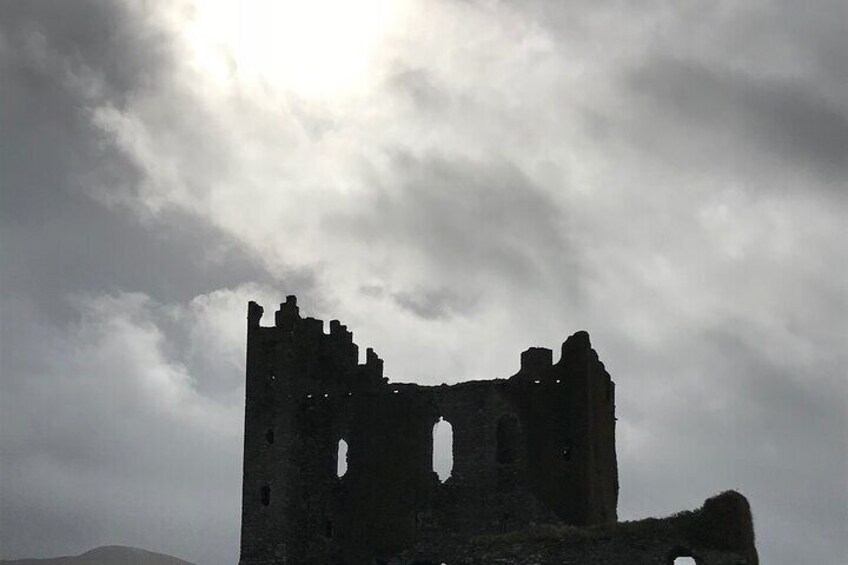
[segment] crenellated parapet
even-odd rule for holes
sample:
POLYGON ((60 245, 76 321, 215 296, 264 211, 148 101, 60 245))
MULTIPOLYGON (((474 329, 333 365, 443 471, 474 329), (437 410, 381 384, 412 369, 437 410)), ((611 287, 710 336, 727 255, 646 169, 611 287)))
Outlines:
POLYGON ((531 347, 521 353, 521 358, 519 375, 529 376, 540 375, 548 375, 557 373, 579 364, 597 364, 597 368, 603 370, 603 364, 599 360, 598 355, 592 347, 588 332, 581 330, 568 337, 561 347, 559 360, 554 364, 552 350, 544 347, 531 347))
POLYGON ((288 295, 284 303, 281 303, 279 309, 275 314, 275 326, 285 331, 292 331, 300 320, 299 309, 297 305, 297 300, 295 295, 288 295))
POLYGON ((248 312, 247 316, 248 322, 248 328, 254 328, 259 327, 261 319, 265 310, 253 300, 248 303, 248 312))
POLYGON ((278 383, 282 387, 303 385, 317 393, 322 386, 331 386, 333 382, 349 388, 372 387, 383 383, 383 362, 370 347, 364 364, 359 364, 359 348, 353 339, 353 333, 338 320, 330 320, 329 333, 325 332, 325 321, 312 317, 301 317, 296 297, 290 294, 275 313, 273 326, 261 326, 264 308, 251 300, 248 305, 248 349, 257 353, 254 364, 248 367, 249 372, 272 373, 277 377, 286 377, 278 383))
POLYGON ((532 373, 544 371, 553 366, 552 355, 552 350, 541 347, 532 347, 521 353, 520 364, 520 371, 523 373, 532 373))

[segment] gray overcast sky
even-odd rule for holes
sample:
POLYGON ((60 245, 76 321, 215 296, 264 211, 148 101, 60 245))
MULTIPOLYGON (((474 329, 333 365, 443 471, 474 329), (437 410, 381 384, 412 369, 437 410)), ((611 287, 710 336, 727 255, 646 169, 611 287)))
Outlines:
POLYGON ((846 563, 848 444, 846 216, 848 209, 848 7, 844 0, 730 2, 424 1, 8 1, 0 3, 0 306, 2 337, 0 369, 0 551, 5 558, 67 555, 105 544, 135 545, 209 565, 233 564, 238 559, 245 316, 247 299, 256 299, 272 312, 286 294, 297 294, 304 314, 347 322, 360 346, 377 349, 391 379, 430 383, 510 376, 527 346, 557 347, 570 333, 585 328, 618 386, 620 517, 633 519, 695 508, 708 496, 733 487, 751 500, 762 561, 770 565, 846 563))

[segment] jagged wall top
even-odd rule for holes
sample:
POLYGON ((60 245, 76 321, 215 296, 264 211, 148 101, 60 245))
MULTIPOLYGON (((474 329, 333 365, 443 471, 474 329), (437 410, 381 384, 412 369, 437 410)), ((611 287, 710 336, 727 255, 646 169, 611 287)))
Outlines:
MULTIPOLYGON (((324 333, 324 321, 313 317, 301 318, 296 295, 288 295, 274 315, 275 328, 290 332, 296 331, 301 334, 332 336, 340 345, 345 346, 358 360, 358 347, 353 341, 353 333, 336 318, 329 322, 329 334, 324 333)), ((536 374, 554 366, 552 349, 542 347, 531 347, 521 353, 519 372, 514 376, 536 374)), ((584 329, 574 333, 562 344, 560 358, 556 364, 560 365, 580 355, 581 352, 587 352, 593 360, 598 360, 598 355, 592 348, 589 334, 584 329)), ((253 300, 248 305, 248 328, 259 328, 265 309, 253 300)), ((365 366, 383 378, 383 361, 370 346, 366 351, 365 366)))
POLYGON ((273 327, 263 328, 260 323, 264 313, 264 308, 252 300, 248 304, 248 325, 249 331, 260 329, 276 330, 289 333, 297 340, 319 339, 324 338, 333 349, 344 358, 347 364, 360 367, 364 375, 368 375, 369 380, 380 382, 384 381, 383 374, 383 362, 371 347, 366 349, 365 365, 358 365, 359 353, 359 348, 353 341, 353 334, 346 326, 336 319, 331 320, 329 324, 329 334, 324 333, 324 321, 313 317, 301 318, 297 304, 297 299, 295 295, 288 295, 275 314, 273 327))

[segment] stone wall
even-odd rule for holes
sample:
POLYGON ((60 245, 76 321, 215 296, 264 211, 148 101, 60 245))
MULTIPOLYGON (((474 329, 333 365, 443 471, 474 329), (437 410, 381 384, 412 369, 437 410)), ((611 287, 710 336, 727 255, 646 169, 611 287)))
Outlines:
POLYGON ((668 518, 578 528, 557 524, 537 525, 499 535, 487 535, 470 537, 448 536, 433 542, 425 542, 385 561, 390 565, 563 565, 672 565, 676 557, 692 557, 697 565, 758 565, 758 558, 754 543, 754 534, 750 510, 747 500, 740 493, 729 491, 706 501, 702 508, 693 512, 684 512, 668 518))
POLYGON ((435 547, 449 539, 464 540, 509 532, 535 522, 579 526, 615 523, 618 489, 615 449, 614 386, 584 332, 575 333, 563 345, 560 359, 554 364, 551 350, 535 347, 522 353, 520 372, 507 378, 432 387, 389 382, 382 374, 382 361, 369 348, 364 365, 358 363, 358 350, 348 329, 334 320, 325 334, 322 321, 300 317, 295 297, 289 297, 276 314, 274 327, 261 327, 262 308, 252 302, 248 309, 247 375, 241 564, 272 563, 346 565, 370 564, 415 547, 435 547), (432 469, 433 426, 441 417, 452 424, 454 465, 450 478, 442 484, 432 469), (337 477, 338 441, 348 443, 347 473, 337 477))

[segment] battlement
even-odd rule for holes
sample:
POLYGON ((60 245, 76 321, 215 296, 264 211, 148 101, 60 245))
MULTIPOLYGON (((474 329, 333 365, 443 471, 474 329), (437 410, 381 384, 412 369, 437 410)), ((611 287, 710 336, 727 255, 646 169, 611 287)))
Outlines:
MULTIPOLYGON (((302 365, 296 370, 285 372, 275 371, 281 375, 285 373, 287 379, 279 386, 285 386, 297 380, 342 381, 347 380, 347 385, 359 388, 375 385, 383 381, 383 362, 370 347, 367 351, 365 364, 359 364, 359 349, 353 340, 353 333, 338 320, 330 320, 329 333, 325 331, 324 321, 313 317, 301 317, 296 297, 290 294, 275 313, 273 326, 265 326, 261 324, 264 308, 251 300, 248 305, 248 343, 267 351, 284 349, 296 355, 302 365)), ((313 383, 314 394, 322 393, 321 386, 333 386, 327 382, 320 384, 313 383)), ((263 355, 266 365, 274 356, 263 355)))
MULTIPOLYGON (((264 308, 251 300, 248 305, 248 329, 259 331, 270 330, 270 335, 282 339, 278 331, 287 332, 292 343, 304 343, 322 339, 325 347, 345 350, 348 363, 358 358, 358 347, 353 340, 353 334, 346 325, 335 319, 329 322, 329 333, 324 331, 324 321, 311 317, 301 318, 296 296, 289 294, 276 312, 274 318, 274 326, 266 327, 261 325, 264 308)), ((570 362, 582 353, 587 352, 597 361, 598 357, 591 346, 589 335, 586 331, 578 331, 562 343, 560 359, 554 365, 552 349, 540 347, 531 347, 521 353, 519 375, 550 373, 555 366, 561 366, 570 362)), ((369 347, 366 351, 366 363, 358 367, 367 368, 369 373, 382 379, 383 371, 383 360, 369 347)))

